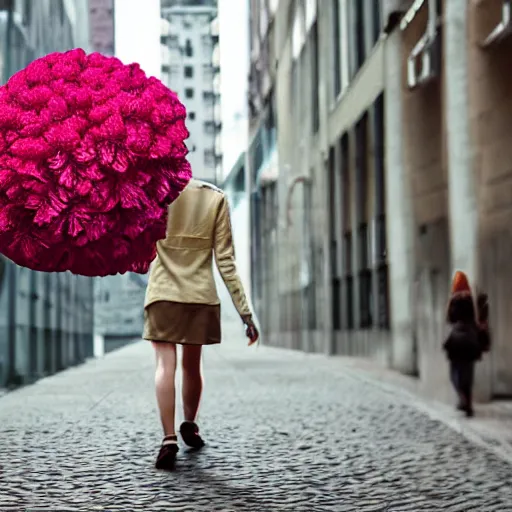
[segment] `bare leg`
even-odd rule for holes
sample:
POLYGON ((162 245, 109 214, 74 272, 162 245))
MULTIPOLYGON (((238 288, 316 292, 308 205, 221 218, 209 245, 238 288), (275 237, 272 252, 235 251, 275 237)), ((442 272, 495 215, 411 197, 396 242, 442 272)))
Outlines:
POLYGON ((175 435, 175 383, 176 361, 176 346, 171 343, 152 343, 155 350, 157 364, 155 378, 156 395, 165 437, 175 435))
POLYGON ((182 393, 184 409, 184 415, 185 421, 190 421, 194 422, 196 418, 201 398, 203 382, 201 372, 201 352, 202 346, 187 345, 183 347, 183 355, 182 362, 183 376, 182 393))

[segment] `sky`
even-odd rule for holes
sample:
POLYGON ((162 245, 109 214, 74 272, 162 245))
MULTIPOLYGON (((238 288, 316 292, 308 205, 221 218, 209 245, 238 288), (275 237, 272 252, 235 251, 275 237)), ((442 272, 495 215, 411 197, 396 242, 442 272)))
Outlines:
POLYGON ((224 160, 224 175, 227 175, 238 158, 241 152, 247 148, 248 133, 247 100, 249 64, 249 0, 218 0, 219 18, 221 77, 221 101, 223 126, 222 137, 222 144, 224 160))
POLYGON ((126 64, 138 62, 147 75, 160 77, 161 69, 160 28, 160 0, 115 0, 115 40, 116 56, 126 64))
MULTIPOLYGON (((247 119, 248 61, 249 44, 248 33, 249 0, 218 0, 219 16, 221 78, 222 148, 224 159, 223 172, 225 177, 247 146, 248 130, 247 119)), ((160 40, 160 0, 115 0, 115 21, 116 31, 115 35, 116 55, 125 63, 138 62, 147 75, 160 77, 161 63, 160 40), (140 8, 143 2, 145 8, 140 8)))

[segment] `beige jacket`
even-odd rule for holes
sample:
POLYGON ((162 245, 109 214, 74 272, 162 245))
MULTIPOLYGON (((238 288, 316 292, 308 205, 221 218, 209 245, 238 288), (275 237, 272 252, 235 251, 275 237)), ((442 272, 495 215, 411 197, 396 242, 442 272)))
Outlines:
POLYGON ((207 183, 192 179, 178 198, 170 205, 166 238, 157 242, 157 256, 151 266, 145 301, 145 307, 156 301, 170 301, 187 303, 216 305, 220 303, 213 275, 213 254, 220 273, 228 289, 239 315, 248 315, 250 311, 244 290, 236 268, 229 209, 227 199, 221 190, 207 183))

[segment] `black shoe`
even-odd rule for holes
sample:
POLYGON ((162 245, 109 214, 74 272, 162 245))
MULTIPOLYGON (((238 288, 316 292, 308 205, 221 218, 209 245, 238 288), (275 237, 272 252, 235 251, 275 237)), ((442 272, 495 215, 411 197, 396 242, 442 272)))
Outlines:
POLYGON ((474 415, 474 411, 472 407, 470 406, 468 407, 466 407, 465 410, 466 417, 473 417, 474 415))
POLYGON ((181 424, 180 429, 180 433, 185 444, 195 449, 201 449, 205 444, 203 440, 199 434, 199 429, 196 423, 191 421, 186 421, 181 424))
POLYGON ((160 449, 155 465, 155 468, 159 470, 173 471, 175 467, 176 456, 179 450, 176 435, 173 439, 166 438, 160 449))

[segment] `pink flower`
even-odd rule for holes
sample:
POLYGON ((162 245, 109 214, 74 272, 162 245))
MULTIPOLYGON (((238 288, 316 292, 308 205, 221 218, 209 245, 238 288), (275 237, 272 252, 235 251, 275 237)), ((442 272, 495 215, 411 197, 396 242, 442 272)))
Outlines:
POLYGON ((189 134, 185 126, 186 111, 176 95, 155 78, 148 78, 137 64, 125 65, 117 59, 96 54, 88 54, 78 49, 64 53, 54 53, 35 61, 13 76, 0 90, 0 251, 17 264, 39 271, 68 271, 89 276, 102 276, 131 271, 145 274, 156 254, 156 242, 165 236, 168 205, 175 200, 192 177, 184 141, 189 134))

